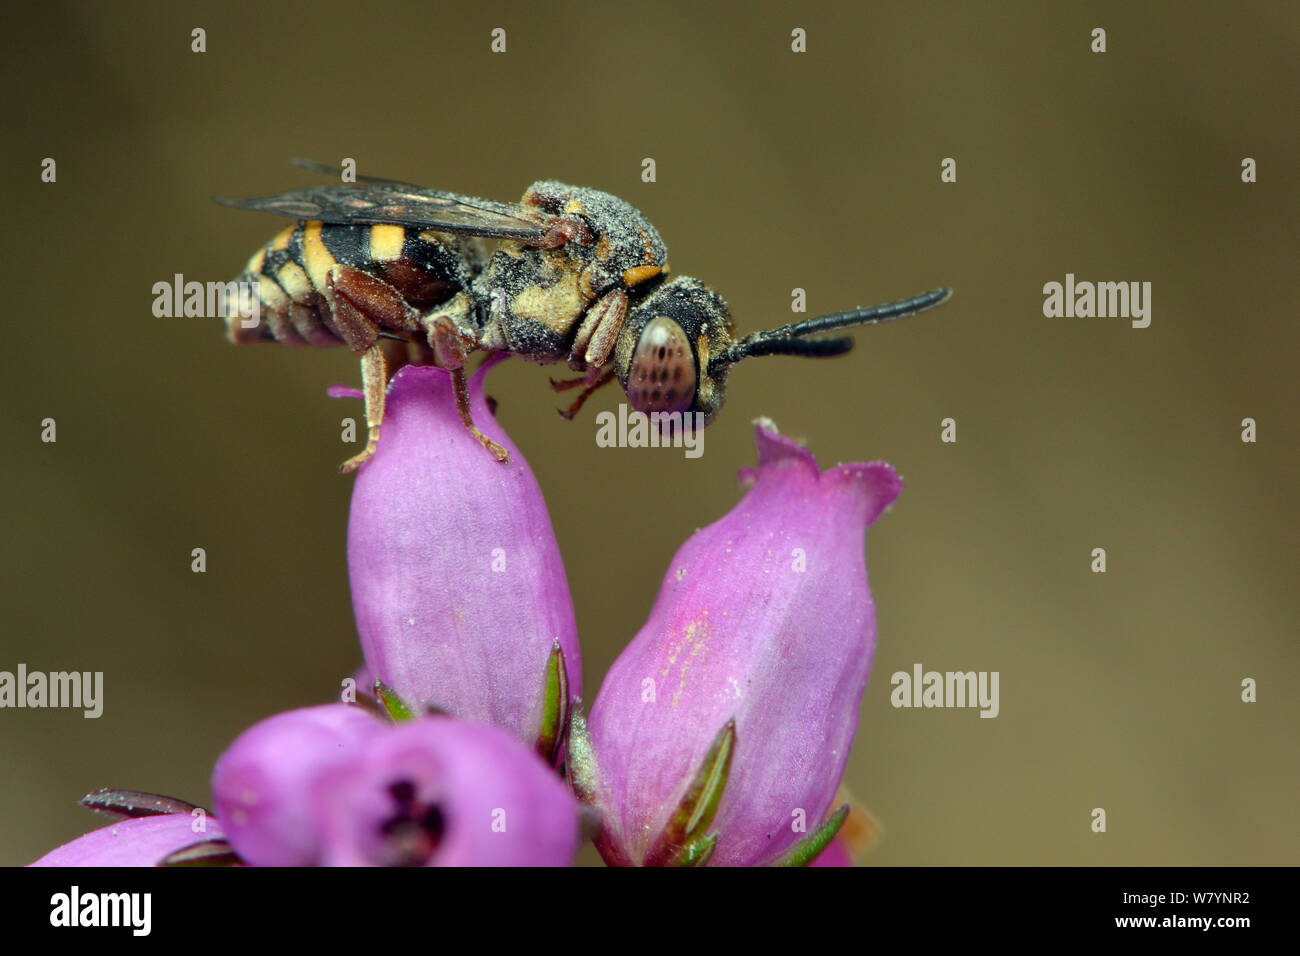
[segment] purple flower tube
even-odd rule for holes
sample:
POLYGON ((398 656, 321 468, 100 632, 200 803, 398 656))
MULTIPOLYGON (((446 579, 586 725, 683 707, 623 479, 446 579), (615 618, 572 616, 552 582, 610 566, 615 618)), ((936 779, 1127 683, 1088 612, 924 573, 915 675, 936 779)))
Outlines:
POLYGON ((597 844, 607 862, 624 865, 724 865, 807 864, 828 845, 848 809, 827 816, 848 757, 875 646, 876 616, 865 569, 865 531, 902 491, 893 467, 883 463, 849 463, 821 472, 809 452, 764 422, 755 429, 760 463, 740 476, 751 487, 729 514, 689 538, 671 561, 648 621, 608 671, 584 729, 575 721, 574 787, 601 812, 604 822, 597 844))
POLYGON ((541 491, 525 460, 492 418, 483 391, 484 367, 468 383, 474 422, 511 453, 508 463, 498 462, 468 433, 458 413, 450 376, 440 368, 407 366, 398 372, 390 385, 381 436, 375 456, 359 470, 353 493, 348 533, 348 555, 353 605, 368 670, 413 705, 434 707, 458 717, 502 726, 552 760, 560 759, 570 700, 580 693, 580 656, 572 603, 560 555, 541 491))

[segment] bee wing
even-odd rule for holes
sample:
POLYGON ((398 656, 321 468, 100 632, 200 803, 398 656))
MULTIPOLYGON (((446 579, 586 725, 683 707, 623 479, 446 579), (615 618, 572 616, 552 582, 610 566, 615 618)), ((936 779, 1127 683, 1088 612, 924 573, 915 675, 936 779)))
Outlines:
POLYGON ((233 207, 274 213, 300 219, 339 224, 390 224, 484 237, 511 239, 537 245, 545 241, 548 231, 540 216, 519 205, 496 202, 387 181, 378 181, 302 189, 268 197, 236 200, 217 198, 217 202, 233 207))
MULTIPOLYGON (((305 158, 294 158, 289 162, 293 166, 323 175, 338 179, 340 174, 340 168, 328 165, 319 161, 305 158)), ((421 187, 408 182, 377 177, 360 174, 354 174, 354 180, 358 182, 383 184, 419 190, 421 187)))

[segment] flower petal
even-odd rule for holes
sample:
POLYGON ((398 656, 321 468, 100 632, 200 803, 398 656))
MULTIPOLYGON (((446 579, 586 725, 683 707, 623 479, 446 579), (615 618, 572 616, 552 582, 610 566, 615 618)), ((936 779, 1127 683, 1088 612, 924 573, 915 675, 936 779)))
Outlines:
POLYGON ((224 834, 219 822, 211 817, 196 818, 188 814, 169 814, 119 821, 86 834, 54 850, 32 863, 32 867, 126 867, 153 866, 173 852, 203 840, 223 839, 224 834))
POLYGON ((406 366, 391 382, 378 450, 356 477, 348 533, 348 552, 353 604, 366 662, 371 672, 412 703, 432 705, 461 718, 497 724, 534 745, 543 726, 547 663, 557 639, 567 663, 569 696, 580 695, 580 658, 572 603, 558 548, 541 491, 524 458, 492 418, 484 396, 482 370, 469 383, 473 419, 483 431, 510 451, 509 462, 497 462, 469 433, 458 415, 450 375, 437 367, 406 366))
POLYGON ((230 843, 243 859, 256 866, 316 865, 321 855, 319 835, 309 809, 308 792, 315 778, 330 767, 355 761, 365 746, 389 728, 386 724, 361 708, 339 703, 281 713, 258 723, 240 735, 215 764, 212 781, 215 814, 223 821, 230 843))
POLYGON ((369 745, 362 760, 333 768, 319 778, 312 793, 312 813, 319 823, 326 865, 569 866, 578 846, 578 805, 569 790, 548 765, 510 733, 494 726, 446 717, 431 717, 395 726, 369 745))
POLYGON ((607 817, 598 845, 609 861, 641 863, 665 828, 720 728, 734 718, 736 739, 727 786, 711 829, 720 835, 710 865, 755 865, 778 859, 823 820, 844 770, 875 645, 875 611, 865 572, 865 529, 895 500, 902 486, 892 468, 884 463, 850 463, 821 472, 807 450, 760 422, 756 434, 760 465, 741 474, 751 488, 729 515, 692 535, 673 558, 648 621, 610 669, 587 721, 599 779, 598 804, 607 817))

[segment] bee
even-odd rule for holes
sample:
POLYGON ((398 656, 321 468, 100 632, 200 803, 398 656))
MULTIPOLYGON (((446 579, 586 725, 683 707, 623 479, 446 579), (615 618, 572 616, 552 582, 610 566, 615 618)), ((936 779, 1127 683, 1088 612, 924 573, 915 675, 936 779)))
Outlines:
MULTIPOLYGON (((346 346, 360 357, 368 436, 366 448, 340 467, 350 473, 372 456, 379 440, 389 368, 383 344, 414 352, 414 360, 450 371, 460 417, 471 434, 501 462, 509 453, 482 433, 472 421, 464 368, 473 351, 506 351, 538 364, 566 363, 578 377, 551 383, 554 390, 583 389, 562 417, 573 418, 591 394, 616 378, 634 409, 647 414, 699 412, 707 425, 723 405, 729 369, 744 359, 772 354, 829 358, 851 350, 852 338, 811 336, 910 316, 943 304, 952 294, 946 287, 883 305, 824 315, 736 338, 726 301, 695 278, 670 274, 665 244, 651 223, 631 204, 603 191, 545 180, 531 184, 518 204, 496 202, 374 177, 358 177, 355 183, 302 189, 268 197, 217 202, 297 219, 250 258, 239 281, 250 284, 258 303, 258 320, 250 325, 234 308, 227 308, 228 338, 235 343, 273 341, 296 346, 346 346)), ((298 160, 294 164, 319 172, 335 172, 321 164, 298 160)))

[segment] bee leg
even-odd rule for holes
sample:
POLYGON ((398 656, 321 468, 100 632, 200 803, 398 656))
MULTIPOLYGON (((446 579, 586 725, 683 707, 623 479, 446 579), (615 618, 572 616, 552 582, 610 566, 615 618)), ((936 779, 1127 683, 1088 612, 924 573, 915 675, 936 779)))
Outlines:
MULTIPOLYGON (((593 380, 588 379, 586 387, 568 409, 557 409, 560 416, 566 420, 572 420, 577 414, 591 395, 599 389, 613 380, 615 375, 615 367, 610 367, 593 380)), ((566 385, 570 383, 560 383, 566 385)))
POLYGON ((337 335, 357 354, 369 348, 388 330, 404 338, 403 332, 418 329, 419 312, 411 307, 393 286, 350 265, 337 264, 328 271, 325 295, 337 335))
POLYGON ((421 317, 420 322, 426 334, 428 344, 432 351, 433 364, 449 370, 463 368, 470 354, 479 348, 478 336, 472 325, 469 298, 463 291, 435 311, 421 317))
POLYGON ((478 347, 478 338, 462 324, 468 321, 468 297, 460 294, 437 312, 422 318, 436 365, 450 371, 459 416, 470 434, 499 462, 507 462, 509 458, 508 450, 485 435, 473 422, 464 367, 470 353, 478 347))
POLYGON ((586 374, 570 379, 563 379, 549 378, 549 382, 553 391, 557 393, 570 390, 578 387, 590 385, 596 376, 591 373, 599 373, 599 370, 593 369, 586 374))
POLYGON ((373 456, 377 446, 380 428, 384 415, 387 370, 382 348, 377 344, 372 346, 361 356, 361 366, 366 418, 368 430, 367 443, 363 451, 344 462, 340 467, 340 472, 346 474, 354 471, 373 456))
POLYGON ((509 461, 509 451, 482 433, 472 420, 469 394, 463 368, 450 370, 458 411, 462 421, 473 437, 500 462, 504 463, 509 461))
POLYGON ((615 344, 628 310, 628 296, 622 289, 614 289, 588 309, 572 344, 568 363, 571 369, 581 370, 606 364, 615 344))
POLYGON ((585 368, 584 374, 571 379, 563 379, 549 378, 550 387, 557 393, 584 386, 590 386, 599 379, 604 372, 603 368, 595 367, 585 368))
POLYGON ((363 451, 344 462, 340 469, 342 473, 351 473, 374 455, 384 414, 384 403, 388 374, 385 348, 392 350, 393 358, 399 359, 406 346, 404 342, 391 342, 384 336, 383 329, 406 329, 414 326, 418 315, 392 286, 351 266, 339 263, 330 269, 326 284, 325 297, 334 329, 353 352, 360 355, 368 432, 367 444, 363 451))

